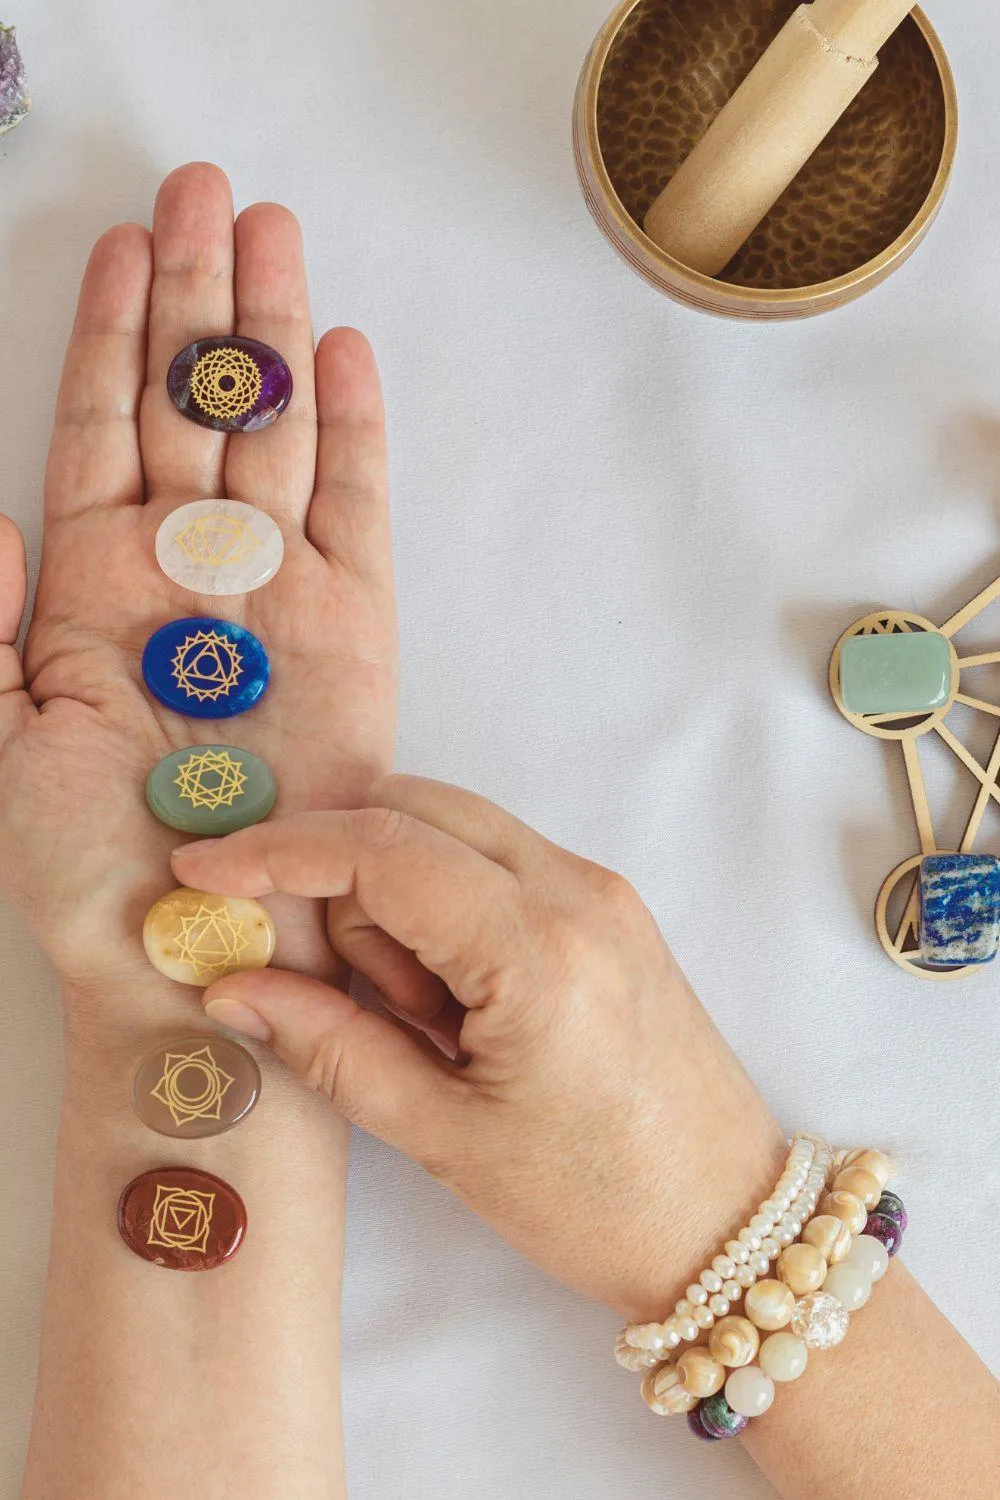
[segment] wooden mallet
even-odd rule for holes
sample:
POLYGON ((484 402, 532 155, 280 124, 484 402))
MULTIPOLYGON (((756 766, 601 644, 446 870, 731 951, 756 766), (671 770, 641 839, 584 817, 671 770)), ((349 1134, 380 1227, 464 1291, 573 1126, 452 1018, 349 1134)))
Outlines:
POLYGON ((644 230, 655 243, 682 264, 712 277, 721 272, 756 228, 877 69, 879 50, 912 10, 912 0, 815 0, 800 6, 706 132, 648 212, 644 230))

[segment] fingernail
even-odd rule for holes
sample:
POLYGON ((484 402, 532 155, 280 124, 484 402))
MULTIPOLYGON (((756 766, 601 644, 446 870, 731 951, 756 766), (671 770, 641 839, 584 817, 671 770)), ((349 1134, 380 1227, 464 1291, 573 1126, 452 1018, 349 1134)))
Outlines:
POLYGON ((196 850, 206 849, 218 844, 222 840, 216 839, 204 839, 190 842, 177 847, 172 852, 173 857, 186 854, 196 850))
POLYGON ((205 1011, 213 1021, 252 1039, 269 1042, 272 1034, 269 1026, 259 1014, 241 1001, 219 997, 211 1000, 205 1006, 205 1011))

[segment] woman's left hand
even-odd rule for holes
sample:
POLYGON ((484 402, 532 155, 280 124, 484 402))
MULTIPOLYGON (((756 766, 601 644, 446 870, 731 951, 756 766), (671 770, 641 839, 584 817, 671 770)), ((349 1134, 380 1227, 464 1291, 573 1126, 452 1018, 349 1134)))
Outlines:
MULTIPOLYGON (((56 963, 69 992, 116 993, 131 1007, 125 982, 149 973, 140 940, 143 912, 171 886, 167 856, 178 835, 155 822, 142 796, 146 773, 167 752, 220 734, 161 708, 144 687, 139 662, 147 638, 170 618, 209 613, 237 619, 261 638, 272 661, 272 686, 253 712, 227 725, 227 738, 263 757, 277 777, 281 812, 355 805, 390 761, 395 733, 396 650, 382 402, 374 356, 361 334, 343 329, 328 333, 314 349, 299 225, 286 208, 257 203, 234 220, 230 185, 219 168, 197 163, 170 174, 158 194, 152 230, 123 224, 100 239, 88 265, 65 365, 45 483, 45 525, 40 579, 22 660, 14 647, 26 592, 23 546, 14 525, 0 516, 0 881, 56 963), (249 596, 208 601, 173 584, 158 568, 153 542, 161 520, 183 502, 220 495, 247 501, 275 517, 285 537, 285 562, 273 581, 249 596), (227 439, 184 418, 167 397, 166 372, 173 355, 196 338, 235 331, 274 345, 293 369, 294 395, 289 408, 269 430, 227 439)), ((280 911, 282 949, 290 961, 318 973, 331 971, 329 952, 316 906, 298 901, 280 911)))

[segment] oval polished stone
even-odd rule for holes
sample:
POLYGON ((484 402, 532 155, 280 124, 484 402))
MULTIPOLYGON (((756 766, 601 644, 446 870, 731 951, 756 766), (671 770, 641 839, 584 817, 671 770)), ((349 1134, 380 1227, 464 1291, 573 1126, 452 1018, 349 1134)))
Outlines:
POLYGON ((208 1173, 190 1168, 168 1168, 141 1173, 124 1190, 118 1204, 118 1227, 124 1241, 135 1254, 152 1263, 172 1270, 191 1271, 211 1270, 230 1260, 238 1251, 246 1235, 247 1213, 241 1197, 228 1183, 208 1173))
POLYGON ((276 798, 276 785, 271 772, 262 760, 245 750, 223 745, 199 745, 171 753, 159 762, 148 775, 146 783, 147 802, 154 815, 167 826, 189 833, 206 836, 221 836, 261 821, 270 813, 276 798))
POLYGON ((181 886, 157 901, 144 918, 143 936, 144 948, 153 966, 170 979, 204 988, 231 973, 267 967, 274 953, 276 935, 273 921, 265 908, 253 899, 223 896, 181 886))
POLYGON ((170 514, 160 525, 154 542, 157 560, 164 574, 177 584, 198 593, 221 596, 252 592, 267 583, 277 572, 283 560, 284 544, 280 529, 269 515, 247 503, 221 498, 190 502, 170 514))
POLYGON ((146 1126, 157 1133, 181 1139, 212 1137, 228 1131, 247 1117, 260 1096, 261 1077, 257 1062, 246 1049, 226 1037, 200 1035, 171 1040, 147 1054, 134 1073, 132 1100, 135 1113, 146 1126))
POLYGON ((167 387, 171 400, 180 412, 200 425, 224 432, 255 432, 273 423, 290 402, 293 387, 291 372, 283 357, 269 345, 241 336, 210 337, 191 343, 174 357, 167 374, 167 387))
POLYGON ((271 670, 263 643, 242 627, 213 617, 193 617, 170 622, 154 633, 144 649, 142 661, 143 677, 151 694, 167 707, 189 718, 231 718, 253 707, 266 691, 271 670))

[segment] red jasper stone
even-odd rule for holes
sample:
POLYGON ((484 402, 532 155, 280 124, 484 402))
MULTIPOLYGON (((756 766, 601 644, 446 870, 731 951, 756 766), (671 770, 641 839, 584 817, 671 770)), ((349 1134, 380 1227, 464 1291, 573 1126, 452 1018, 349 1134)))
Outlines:
POLYGON ((211 1174, 191 1168, 169 1168, 142 1173, 124 1188, 118 1207, 118 1227, 124 1241, 135 1254, 152 1263, 172 1270, 192 1271, 211 1270, 230 1260, 238 1252, 247 1231, 247 1213, 241 1197, 230 1185, 211 1174))

